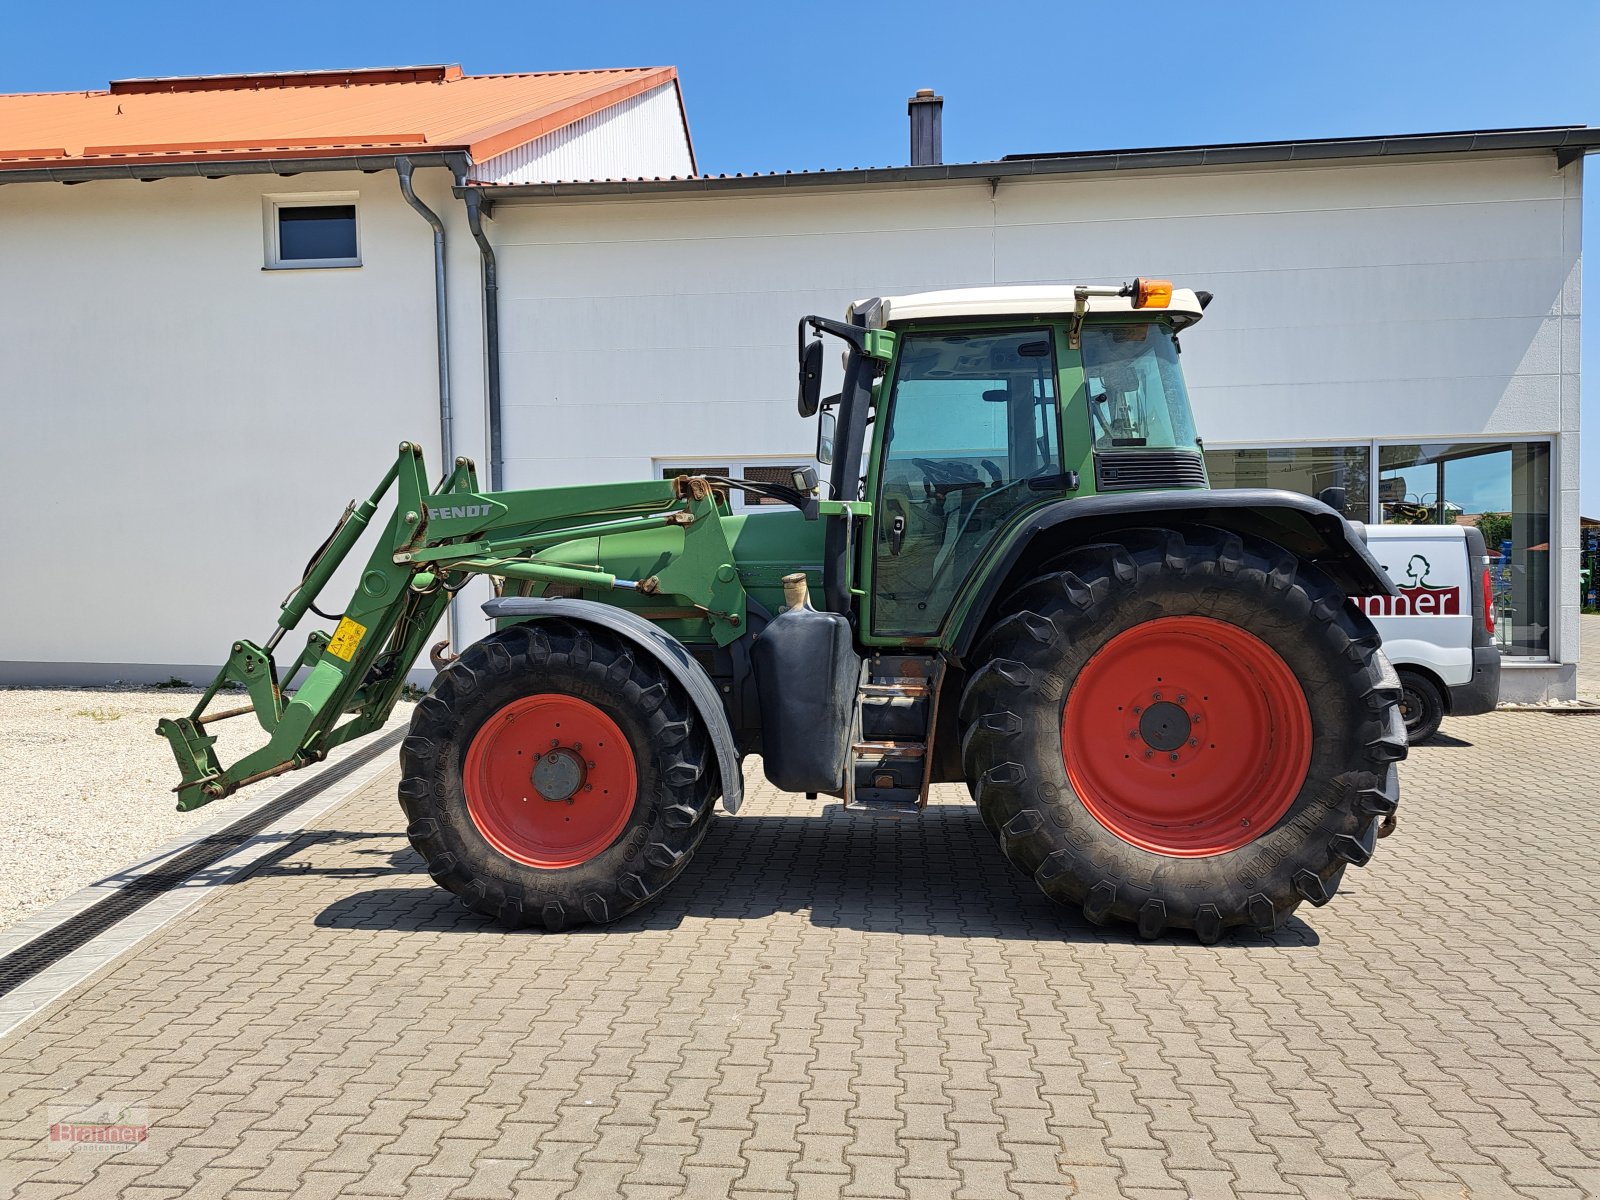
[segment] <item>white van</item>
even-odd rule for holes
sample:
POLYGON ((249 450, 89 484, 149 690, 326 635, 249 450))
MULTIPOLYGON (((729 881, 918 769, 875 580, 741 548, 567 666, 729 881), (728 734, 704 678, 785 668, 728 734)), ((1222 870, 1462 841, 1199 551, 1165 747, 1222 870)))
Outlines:
POLYGON ((1400 591, 1398 597, 1366 596, 1356 601, 1373 620, 1383 640, 1383 650, 1397 670, 1403 686, 1402 709, 1410 740, 1415 744, 1433 736, 1446 714, 1469 715, 1492 711, 1499 701, 1500 655, 1493 643, 1493 614, 1489 602, 1489 564, 1482 532, 1473 526, 1366 525, 1367 545, 1400 591))

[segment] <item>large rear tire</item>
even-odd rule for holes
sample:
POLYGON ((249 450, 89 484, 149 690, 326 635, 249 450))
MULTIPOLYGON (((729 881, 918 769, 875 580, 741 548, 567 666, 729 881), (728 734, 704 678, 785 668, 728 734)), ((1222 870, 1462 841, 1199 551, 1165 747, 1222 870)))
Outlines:
POLYGON ((514 928, 536 922, 552 930, 587 922, 607 924, 653 899, 682 871, 707 832, 718 787, 708 736, 687 695, 653 658, 612 632, 554 619, 513 626, 473 645, 440 673, 430 694, 419 703, 401 751, 400 797, 412 846, 424 857, 431 877, 472 909, 514 928))
POLYGON ((1399 684, 1371 624, 1319 571, 1277 546, 1211 528, 1124 530, 1114 541, 1072 549, 1019 591, 980 643, 962 705, 964 769, 975 799, 1007 856, 1049 895, 1098 923, 1126 921, 1147 937, 1186 927, 1209 943, 1236 925, 1271 932, 1304 900, 1323 905, 1333 896, 1348 865, 1364 865, 1373 853, 1380 822, 1399 802, 1395 764, 1408 745, 1398 706, 1399 684))

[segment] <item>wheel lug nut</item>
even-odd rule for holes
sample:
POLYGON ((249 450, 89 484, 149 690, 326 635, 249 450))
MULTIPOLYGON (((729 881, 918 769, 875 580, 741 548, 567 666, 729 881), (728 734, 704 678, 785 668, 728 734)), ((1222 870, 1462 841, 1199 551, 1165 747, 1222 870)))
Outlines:
POLYGON ((1181 694, 1176 697, 1176 703, 1181 705, 1186 702, 1186 695, 1181 694))
POLYGON ((1188 743, 1190 747, 1198 747, 1198 741, 1194 739, 1190 739, 1188 743))
POLYGON ((1162 698, 1162 693, 1158 691, 1152 694, 1152 699, 1159 702, 1162 698))
POLYGON ((1144 758, 1148 759, 1152 757, 1153 752, 1147 749, 1144 753, 1144 758))
POLYGON ((1179 760, 1179 756, 1175 751, 1169 755, 1170 760, 1175 762, 1179 760))
POLYGON ((1139 714, 1143 711, 1141 706, 1136 705, 1132 707, 1133 714, 1139 714))

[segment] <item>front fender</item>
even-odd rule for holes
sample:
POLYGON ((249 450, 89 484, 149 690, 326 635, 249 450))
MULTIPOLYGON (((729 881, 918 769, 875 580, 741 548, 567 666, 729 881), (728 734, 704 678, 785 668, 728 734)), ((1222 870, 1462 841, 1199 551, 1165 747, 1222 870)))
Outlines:
POLYGON ((654 657, 685 689, 712 738, 721 777, 723 809, 731 814, 738 812, 743 794, 740 760, 731 727, 716 690, 705 671, 680 642, 634 613, 603 603, 572 598, 502 597, 483 603, 483 610, 491 619, 533 620, 559 617, 608 629, 624 636, 654 657))
POLYGON ((1206 525, 1268 540, 1321 569, 1349 596, 1398 594, 1390 579, 1366 545, 1363 532, 1328 505, 1302 494, 1274 489, 1190 489, 1093 496, 1060 500, 1031 512, 1012 534, 999 558, 987 570, 950 646, 957 659, 966 656, 985 624, 988 611, 1004 587, 1022 582, 1010 578, 1037 539, 1044 536, 1064 548, 1129 528, 1173 523, 1206 525))

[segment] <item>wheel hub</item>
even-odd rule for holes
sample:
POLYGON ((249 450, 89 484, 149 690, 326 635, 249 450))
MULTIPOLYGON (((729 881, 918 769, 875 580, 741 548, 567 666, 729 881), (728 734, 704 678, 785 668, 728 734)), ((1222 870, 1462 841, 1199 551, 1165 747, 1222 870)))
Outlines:
POLYGON ((531 782, 536 792, 546 801, 570 803, 574 795, 583 787, 586 773, 585 761, 575 749, 557 746, 537 759, 531 773, 531 782))
POLYGON ((1164 700, 1158 700, 1144 710, 1139 720, 1138 731, 1145 744, 1154 751, 1169 752, 1176 750, 1190 740, 1192 725, 1190 714, 1176 703, 1164 700))

